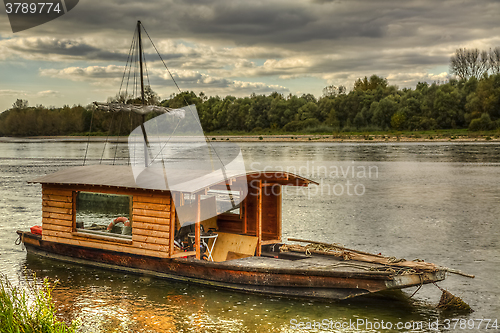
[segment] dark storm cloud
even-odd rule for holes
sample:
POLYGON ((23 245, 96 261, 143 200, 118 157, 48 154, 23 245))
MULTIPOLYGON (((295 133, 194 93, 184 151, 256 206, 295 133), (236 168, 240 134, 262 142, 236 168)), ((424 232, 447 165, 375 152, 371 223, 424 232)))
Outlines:
MULTIPOLYGON (((129 56, 129 49, 125 50, 110 51, 112 48, 98 47, 94 46, 84 41, 67 39, 45 38, 26 38, 6 41, 6 48, 11 52, 29 55, 30 58, 34 58, 37 54, 42 55, 49 61, 51 56, 59 56, 64 59, 68 60, 75 59, 80 59, 102 61, 109 61, 126 62, 129 56)), ((164 59, 174 59, 182 57, 183 54, 169 53, 164 55, 164 59)), ((156 56, 156 54, 145 54, 145 59, 150 59, 156 56)))
POLYGON ((58 55, 91 59, 96 59, 114 61, 127 61, 127 54, 116 53, 100 49, 84 43, 68 40, 46 39, 33 39, 31 40, 26 40, 21 43, 11 44, 10 49, 14 51, 30 53, 31 54, 58 55))
MULTIPOLYGON (((364 0, 337 2, 273 1, 160 1, 138 2, 110 0, 103 2, 89 1, 77 11, 70 13, 78 23, 70 30, 75 30, 81 27, 85 31, 94 32, 104 27, 124 31, 130 31, 135 19, 142 19, 148 30, 160 33, 163 37, 186 38, 190 37, 229 40, 238 44, 272 43, 289 44, 315 40, 342 40, 354 38, 381 40, 391 36, 421 37, 429 41, 439 42, 447 34, 458 40, 474 37, 478 31, 498 27, 497 18, 492 13, 499 13, 499 3, 494 1, 474 1, 459 3, 455 1, 382 1, 364 0)), ((416 42, 411 37, 408 41, 398 40, 403 44, 416 42)))
MULTIPOLYGON (((205 1, 153 0, 146 2, 123 0, 109 0, 105 1, 87 0, 63 17, 30 31, 32 34, 73 37, 93 35, 107 35, 118 38, 131 38, 136 19, 141 19, 149 32, 157 40, 162 38, 196 40, 206 43, 279 46, 290 50, 313 53, 340 52, 347 47, 374 48, 396 48, 419 46, 431 47, 436 45, 449 44, 459 45, 478 38, 499 35, 498 18, 500 1, 468 1, 460 3, 453 1, 382 1, 364 0, 342 1, 288 1, 276 0, 261 1, 209 0, 205 1)), ((97 51, 88 45, 80 48, 83 55, 93 55, 112 60, 123 59, 123 54, 117 55, 113 52, 97 51)), ((74 48, 60 50, 69 53, 78 50, 74 48)))

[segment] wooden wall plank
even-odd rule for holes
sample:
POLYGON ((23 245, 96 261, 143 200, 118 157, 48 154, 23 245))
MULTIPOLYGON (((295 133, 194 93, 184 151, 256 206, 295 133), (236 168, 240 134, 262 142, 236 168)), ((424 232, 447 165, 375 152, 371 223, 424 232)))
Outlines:
POLYGON ((133 227, 133 231, 132 229, 133 234, 132 236, 136 235, 140 235, 147 236, 156 237, 165 239, 169 239, 169 232, 155 231, 143 229, 138 229, 140 228, 133 227))
POLYGON ((67 226, 71 227, 72 225, 72 221, 68 220, 57 219, 47 218, 42 218, 42 226, 49 224, 56 225, 67 226))
POLYGON ((163 252, 168 253, 168 245, 164 245, 147 243, 138 242, 134 241, 134 247, 137 247, 141 249, 146 249, 150 250, 159 251, 163 252))
POLYGON ((169 232, 170 230, 170 226, 166 224, 160 224, 146 223, 135 221, 133 221, 132 226, 134 230, 134 228, 141 229, 159 231, 165 232, 169 232))
POLYGON ((70 234, 73 230, 72 231, 72 226, 63 225, 49 224, 45 223, 42 228, 42 232, 43 234, 43 230, 47 230, 56 231, 65 232, 70 234))
POLYGON ((135 195, 134 198, 134 203, 137 202, 148 203, 165 204, 169 204, 170 202, 170 195, 153 196, 135 195))
POLYGON ((73 218, 71 214, 62 214, 47 212, 42 212, 42 216, 43 218, 60 219, 73 221, 73 218))
POLYGON ((42 212, 58 213, 60 214, 71 215, 72 213, 72 208, 63 208, 55 207, 43 206, 42 208, 42 212))
POLYGON ((140 202, 138 201, 133 203, 133 208, 136 209, 142 209, 154 211, 170 211, 170 205, 166 204, 162 204, 150 203, 140 202))
POLYGON ((43 193, 47 195, 66 196, 71 196, 72 194, 72 190, 70 189, 63 189, 47 187, 43 187, 43 193))
POLYGON ((67 202, 71 203, 72 201, 72 197, 70 196, 49 195, 48 195, 44 194, 42 196, 42 200, 45 201, 54 201, 67 202))
POLYGON ((169 219, 165 218, 161 218, 149 217, 138 215, 133 215, 132 220, 132 224, 135 222, 139 222, 155 224, 168 225, 169 223, 169 219))
POLYGON ((66 202, 54 201, 46 200, 42 202, 42 207, 51 207, 64 208, 71 209, 72 207, 72 203, 70 202, 66 202))
POLYGON ((133 242, 138 242, 154 244, 166 245, 169 246, 170 239, 169 241, 169 239, 153 237, 141 235, 134 235, 133 238, 133 242))
POLYGON ((134 206, 133 212, 133 216, 137 215, 149 217, 169 218, 170 216, 170 211, 158 211, 142 209, 136 209, 134 206))

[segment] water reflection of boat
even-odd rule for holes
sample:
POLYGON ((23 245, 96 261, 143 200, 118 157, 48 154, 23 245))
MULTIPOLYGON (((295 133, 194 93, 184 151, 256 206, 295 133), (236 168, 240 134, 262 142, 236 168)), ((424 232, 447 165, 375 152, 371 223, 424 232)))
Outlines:
MULTIPOLYGON (((399 289, 444 280, 446 271, 431 263, 402 261, 350 249, 335 245, 312 242, 305 246, 285 244, 282 240, 282 186, 308 187, 313 181, 287 172, 247 172, 240 160, 242 153, 224 146, 220 149, 206 142, 204 136, 195 135, 201 130, 197 114, 189 108, 175 110, 144 106, 113 105, 101 106, 108 111, 121 111, 141 113, 158 112, 163 114, 142 124, 129 138, 131 166, 92 165, 70 168, 37 179, 33 182, 42 184, 42 234, 17 231, 29 252, 58 260, 169 279, 184 281, 233 290, 293 297, 340 299, 391 289, 399 289), (102 213, 103 201, 115 217, 120 216, 130 223, 120 227, 102 228, 110 223, 111 216, 102 213), (171 149, 161 143, 149 142, 148 137, 174 136, 175 147, 171 149), (182 233, 182 228, 186 228, 193 234, 182 233), (164 128, 166 133, 157 132, 156 128, 164 128), (178 143, 183 139, 184 145, 178 143)), ((139 50, 141 55, 140 26, 138 22, 139 50)), ((141 89, 143 103, 145 89, 141 89)))

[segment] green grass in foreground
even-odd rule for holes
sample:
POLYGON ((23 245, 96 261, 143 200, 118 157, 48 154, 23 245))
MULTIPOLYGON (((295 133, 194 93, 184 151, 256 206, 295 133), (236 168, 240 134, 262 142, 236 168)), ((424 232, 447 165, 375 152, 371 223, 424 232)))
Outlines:
POLYGON ((54 287, 50 285, 48 280, 44 279, 42 286, 38 286, 33 282, 28 282, 28 287, 25 289, 21 287, 14 287, 5 276, 0 275, 0 332, 5 333, 72 333, 77 331, 79 323, 75 321, 68 327, 64 322, 58 321, 55 315, 56 311, 53 303, 51 293, 54 287))

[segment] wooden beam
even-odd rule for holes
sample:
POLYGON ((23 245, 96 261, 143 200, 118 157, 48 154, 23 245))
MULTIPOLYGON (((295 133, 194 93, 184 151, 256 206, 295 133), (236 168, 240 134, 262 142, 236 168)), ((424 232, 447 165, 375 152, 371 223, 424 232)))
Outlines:
POLYGON ((196 213, 195 230, 195 241, 196 259, 200 259, 201 258, 200 247, 200 223, 201 213, 200 209, 201 209, 200 199, 200 195, 196 195, 197 209, 196 213))
POLYGON ((169 251, 169 255, 171 258, 174 253, 174 238, 175 234, 176 224, 174 199, 173 195, 173 193, 171 197, 170 210, 170 219, 169 223, 170 227, 169 251))
POLYGON ((72 230, 73 232, 76 231, 76 216, 78 193, 77 191, 72 191, 71 197, 72 199, 72 203, 71 201, 72 207, 72 230))
POLYGON ((247 217, 248 213, 247 208, 247 202, 248 202, 247 198, 245 198, 243 204, 244 211, 242 212, 244 213, 243 220, 243 230, 242 230, 245 235, 247 232, 247 217))
POLYGON ((277 222, 277 235, 279 240, 281 241, 282 237, 282 189, 280 186, 280 188, 277 200, 277 210, 276 214, 277 214, 276 218, 277 222))
MULTIPOLYGON (((94 234, 76 231, 69 234, 70 235, 74 237, 80 238, 88 240, 100 240, 105 241, 110 243, 120 243, 132 245, 133 242, 132 239, 128 239, 102 235, 104 236, 94 234)), ((61 235, 49 233, 49 236, 59 236, 61 235)))
POLYGON ((262 230, 262 182, 260 179, 258 182, 258 196, 257 215, 256 232, 258 240, 257 244, 256 255, 259 256, 261 255, 262 230))
POLYGON ((189 251, 187 252, 175 252, 175 253, 171 255, 171 258, 185 257, 190 256, 196 255, 196 251, 189 251))
POLYGON ((264 245, 277 244, 281 243, 281 240, 277 239, 273 239, 275 240, 269 240, 261 241, 261 245, 264 245))

